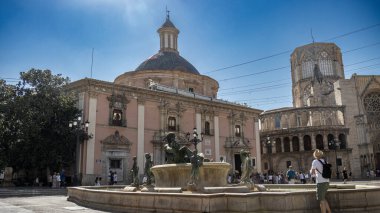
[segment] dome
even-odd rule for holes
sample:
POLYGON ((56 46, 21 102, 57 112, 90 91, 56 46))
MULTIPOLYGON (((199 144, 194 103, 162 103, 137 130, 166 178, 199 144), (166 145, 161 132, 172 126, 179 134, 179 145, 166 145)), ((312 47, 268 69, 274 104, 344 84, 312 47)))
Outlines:
POLYGON ((196 68, 190 63, 176 52, 164 51, 163 51, 154 55, 139 65, 135 70, 136 71, 153 70, 162 70, 179 71, 188 72, 194 74, 200 74, 196 68))

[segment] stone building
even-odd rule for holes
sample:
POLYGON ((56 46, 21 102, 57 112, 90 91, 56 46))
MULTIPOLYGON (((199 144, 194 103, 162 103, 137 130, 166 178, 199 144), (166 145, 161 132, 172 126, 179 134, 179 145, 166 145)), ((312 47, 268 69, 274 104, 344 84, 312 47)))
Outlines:
MULTIPOLYGON (((177 42, 179 31, 167 16, 166 21, 158 30, 160 46, 159 52, 143 62, 133 71, 126 72, 117 77, 112 83, 94 79, 82 79, 70 84, 67 90, 75 93, 78 99, 78 107, 82 112, 82 121, 89 121, 88 132, 94 136, 79 143, 80 147, 77 169, 74 173, 82 177, 82 185, 92 185, 96 176, 100 176, 106 182, 109 171, 118 172, 118 183, 129 183, 129 172, 132 165, 132 157, 137 155, 137 162, 142 176, 144 161, 144 153, 152 153, 154 164, 162 164, 166 161, 163 146, 166 142, 164 138, 170 132, 175 133, 177 140, 182 144, 194 148, 191 143, 193 128, 197 130, 198 138, 203 140, 196 147, 210 160, 219 161, 221 157, 232 164, 234 170, 240 170, 240 160, 239 153, 242 148, 250 151, 254 160, 259 154, 258 116, 263 111, 238 104, 218 99, 217 94, 219 86, 217 81, 207 76, 200 74, 196 68, 179 54, 177 42)), ((258 162, 258 166, 262 165, 258 162)))
POLYGON ((380 91, 379 76, 360 76, 354 75, 348 80, 344 78, 344 70, 341 51, 339 47, 332 43, 312 43, 295 49, 291 55, 291 69, 292 85, 293 107, 277 109, 266 111, 260 115, 261 125, 260 136, 263 168, 263 172, 285 172, 291 164, 295 170, 309 172, 313 158, 311 153, 316 149, 324 150, 328 161, 333 165, 334 177, 346 167, 347 171, 352 171, 354 177, 362 177, 368 169, 380 168, 379 146, 379 118, 379 104, 380 91))

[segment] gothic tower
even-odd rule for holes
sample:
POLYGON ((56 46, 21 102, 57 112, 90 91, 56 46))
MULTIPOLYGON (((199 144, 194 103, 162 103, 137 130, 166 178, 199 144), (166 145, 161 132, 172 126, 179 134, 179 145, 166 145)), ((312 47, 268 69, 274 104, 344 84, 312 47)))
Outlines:
POLYGON ((333 43, 314 43, 296 48, 291 55, 291 67, 292 83, 293 105, 295 107, 320 106, 331 106, 336 104, 334 93, 334 83, 340 79, 344 79, 344 72, 340 48, 333 43))

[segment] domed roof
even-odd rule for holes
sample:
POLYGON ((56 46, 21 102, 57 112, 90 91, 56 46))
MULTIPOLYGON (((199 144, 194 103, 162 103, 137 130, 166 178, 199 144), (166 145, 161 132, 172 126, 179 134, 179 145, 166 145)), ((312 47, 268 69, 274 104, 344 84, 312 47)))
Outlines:
POLYGON ((161 27, 162 28, 171 27, 172 28, 176 28, 172 22, 171 22, 169 18, 167 18, 165 22, 161 27))
POLYGON ((154 55, 148 59, 146 60, 135 69, 135 71, 152 70, 166 70, 175 71, 175 70, 179 71, 188 72, 194 74, 200 74, 196 68, 190 63, 176 52, 164 51, 163 51, 154 55))

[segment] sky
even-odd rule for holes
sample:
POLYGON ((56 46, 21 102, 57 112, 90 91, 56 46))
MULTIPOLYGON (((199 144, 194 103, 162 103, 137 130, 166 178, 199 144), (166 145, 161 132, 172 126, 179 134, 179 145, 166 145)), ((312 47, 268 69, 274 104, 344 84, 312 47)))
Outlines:
POLYGON ((380 75, 380 0, 187 0, 5 0, 1 0, 0 5, 0 77, 10 83, 15 83, 19 77, 19 73, 32 69, 49 69, 55 74, 60 74, 74 81, 87 77, 105 81, 113 82, 116 77, 126 72, 135 70, 142 62, 159 51, 159 37, 157 30, 165 21, 167 8, 170 12, 170 19, 179 30, 178 49, 181 55, 197 68, 200 74, 209 76, 219 82, 218 98, 239 103, 245 103, 256 109, 268 110, 292 106, 290 55, 295 48, 311 43, 314 37, 315 42, 333 42, 341 48, 346 78, 350 79, 353 73, 360 75, 380 75))

